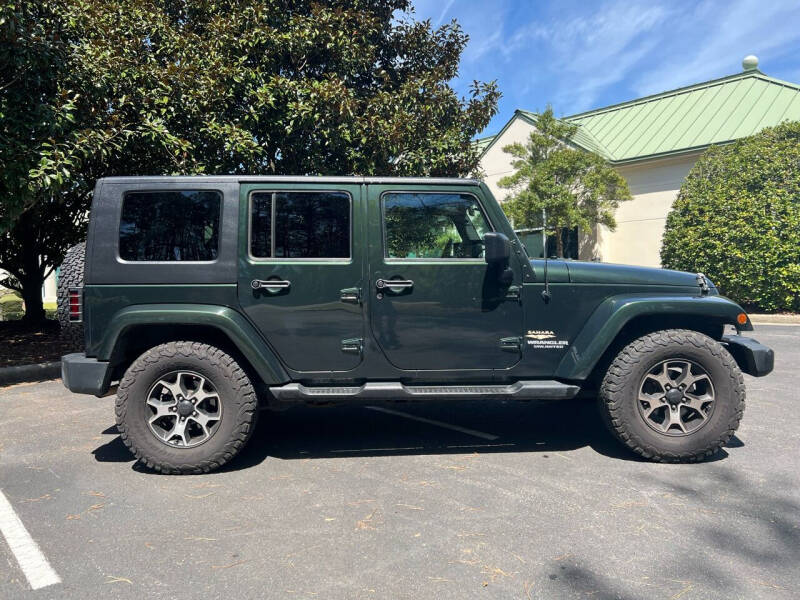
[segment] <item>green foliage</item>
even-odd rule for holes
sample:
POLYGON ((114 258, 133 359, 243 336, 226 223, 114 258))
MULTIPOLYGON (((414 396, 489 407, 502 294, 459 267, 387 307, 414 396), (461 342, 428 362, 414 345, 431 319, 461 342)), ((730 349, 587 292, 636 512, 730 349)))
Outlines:
MULTIPOLYGON (((544 112, 538 115, 535 128, 526 144, 515 143, 502 148, 514 157, 512 165, 516 172, 499 180, 499 186, 512 191, 503 208, 517 227, 542 227, 542 211, 546 211, 548 233, 554 234, 565 228, 577 227, 585 232, 600 223, 613 231, 616 227, 614 213, 620 202, 631 199, 626 181, 599 155, 572 147, 568 142, 577 132, 577 126, 557 120, 554 116, 552 108, 548 107, 544 112)), ((556 235, 559 256, 563 256, 563 244, 561 235, 556 235)))
MULTIPOLYGON (((15 292, 0 295, 0 321, 18 320, 23 318, 25 313, 22 298, 15 292)), ((57 303, 53 302, 44 303, 44 308, 48 319, 57 319, 57 303)))
POLYGON ((36 3, 5 0, 0 13, 1 56, 0 109, 4 130, 0 146, 0 227, 8 229, 19 214, 45 196, 66 192, 88 195, 95 177, 113 174, 183 174, 200 173, 460 175, 476 170, 479 156, 471 140, 495 114, 499 94, 494 83, 475 82, 469 98, 459 98, 448 83, 457 73, 460 56, 468 39, 456 22, 434 29, 429 21, 414 21, 408 0, 330 0, 322 2, 267 0, 185 0, 42 0, 36 3))
POLYGON ((718 285, 723 293, 743 304, 766 311, 800 311, 800 121, 766 129, 756 135, 723 147, 712 147, 702 155, 690 172, 668 217, 661 254, 664 267, 705 273, 718 285))
POLYGON ((41 288, 46 278, 62 260, 66 251, 84 237, 84 219, 85 203, 81 194, 64 194, 59 197, 47 196, 19 216, 8 234, 0 234, 0 267, 11 275, 4 277, 0 276, 0 285, 21 292, 26 304, 26 317, 32 321, 42 320, 46 316, 42 305, 41 288))
MULTIPOLYGON (((477 170, 478 152, 471 140, 495 115, 499 94, 495 83, 474 82, 467 99, 459 97, 448 83, 457 75, 459 60, 468 38, 455 21, 435 29, 429 21, 415 21, 409 0, 181 0, 0 0, 0 242, 9 231, 12 239, 0 244, 0 267, 10 272, 18 286, 40 286, 45 273, 63 260, 64 251, 83 236, 92 188, 97 177, 116 175, 199 174, 296 174, 463 175, 477 170), (20 222, 25 214, 35 214, 40 226, 20 222)), ((25 297, 36 300, 33 289, 25 297)))
POLYGON ((24 316, 23 303, 22 299, 16 294, 6 294, 0 297, 0 320, 7 321, 20 319, 24 316))
POLYGON ((408 206, 398 205, 385 208, 385 224, 387 241, 388 257, 393 258, 420 257, 439 257, 449 238, 439 240, 444 234, 441 224, 433 218, 429 211, 420 209, 416 206, 408 206), (435 254, 438 247, 439 253, 435 254))
POLYGON ((388 196, 384 204, 386 240, 389 258, 442 258, 463 257, 477 258, 483 255, 483 237, 489 228, 479 208, 471 197, 448 194, 399 194, 388 196))

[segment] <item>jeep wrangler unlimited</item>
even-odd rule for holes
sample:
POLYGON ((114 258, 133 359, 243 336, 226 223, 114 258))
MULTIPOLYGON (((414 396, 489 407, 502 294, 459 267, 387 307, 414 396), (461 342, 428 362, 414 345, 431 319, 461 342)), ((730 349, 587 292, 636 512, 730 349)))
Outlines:
POLYGON ((82 341, 85 351, 62 357, 63 383, 70 391, 104 396, 117 381, 116 420, 123 441, 144 464, 163 473, 209 472, 231 460, 246 443, 254 428, 260 403, 458 398, 574 399, 580 392, 597 396, 605 423, 621 442, 645 458, 661 461, 698 461, 718 451, 737 429, 746 403, 743 372, 762 377, 773 369, 773 352, 750 338, 725 334, 725 326, 752 332, 750 320, 738 305, 722 296, 702 274, 588 262, 530 259, 486 185, 476 180, 362 177, 198 177, 107 177, 95 185, 87 243, 71 250, 61 270, 60 307, 66 333, 82 341))

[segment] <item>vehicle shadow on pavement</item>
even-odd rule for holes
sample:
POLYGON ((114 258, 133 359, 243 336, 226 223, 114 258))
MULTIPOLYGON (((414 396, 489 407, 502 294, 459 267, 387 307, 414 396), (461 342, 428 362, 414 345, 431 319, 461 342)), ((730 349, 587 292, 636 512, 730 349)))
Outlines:
MULTIPOLYGON (((606 429, 593 401, 579 400, 556 402, 488 401, 482 400, 369 405, 295 406, 283 411, 261 411, 258 424, 252 438, 240 455, 222 470, 232 471, 254 467, 270 457, 285 460, 375 456, 534 452, 544 454, 574 450, 588 446, 598 453, 616 459, 631 461, 644 460, 624 448, 606 429)), ((135 458, 116 435, 92 452, 98 462, 133 462, 135 458)), ((729 454, 723 450, 710 461, 724 460, 729 454)), ((743 443, 735 436, 727 447, 740 447, 743 443)), ((118 434, 116 427, 110 427, 101 433, 108 435, 118 434)), ((136 463, 132 468, 145 472, 149 470, 136 463)))
MULTIPOLYGON (((282 412, 262 412, 261 419, 247 448, 225 470, 233 470, 251 467, 270 457, 287 460, 371 456, 534 452, 544 454, 573 450, 588 446, 598 453, 616 459, 631 461, 645 460, 626 449, 605 429, 594 401, 580 400, 557 402, 484 401, 452 401, 417 403, 395 403, 372 406, 297 406, 282 412)), ((711 460, 721 460, 729 455, 723 450, 711 460)), ((740 441, 734 437, 731 445, 740 441)))
POLYGON ((116 437, 110 438, 103 438, 107 441, 93 450, 92 453, 96 461, 101 462, 133 462, 135 458, 124 444, 120 436, 116 425, 112 425, 100 433, 105 436, 112 435, 116 437))

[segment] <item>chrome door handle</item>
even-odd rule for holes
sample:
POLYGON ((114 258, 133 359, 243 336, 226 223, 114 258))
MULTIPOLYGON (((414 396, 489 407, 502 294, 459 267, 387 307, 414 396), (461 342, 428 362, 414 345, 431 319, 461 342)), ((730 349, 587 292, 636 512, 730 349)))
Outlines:
POLYGON ((287 280, 262 280, 254 279, 251 283, 252 289, 257 290, 259 289, 276 290, 286 289, 290 287, 291 282, 287 280))
POLYGON ((412 288, 415 283, 411 280, 390 280, 378 279, 376 282, 376 288, 381 289, 388 288, 392 289, 407 288, 412 288))

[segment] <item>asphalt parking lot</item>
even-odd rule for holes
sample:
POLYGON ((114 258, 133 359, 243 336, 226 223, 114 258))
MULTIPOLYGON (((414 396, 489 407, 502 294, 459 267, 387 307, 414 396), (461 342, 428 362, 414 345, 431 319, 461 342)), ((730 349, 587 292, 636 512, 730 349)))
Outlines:
POLYGON ((698 465, 662 465, 643 462, 628 454, 604 431, 591 401, 554 404, 465 402, 346 407, 299 407, 280 413, 263 412, 255 437, 244 454, 224 471, 202 476, 164 477, 137 467, 115 432, 112 400, 70 394, 56 381, 0 388, 0 489, 60 581, 33 591, 10 546, 0 538, 0 598, 394 598, 797 598, 800 594, 800 413, 796 406, 800 398, 800 326, 761 326, 753 336, 777 350, 776 372, 764 379, 748 378, 748 406, 738 434, 716 460, 698 465))

